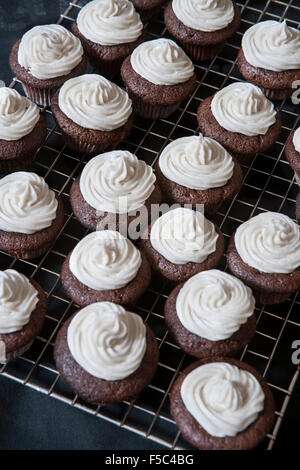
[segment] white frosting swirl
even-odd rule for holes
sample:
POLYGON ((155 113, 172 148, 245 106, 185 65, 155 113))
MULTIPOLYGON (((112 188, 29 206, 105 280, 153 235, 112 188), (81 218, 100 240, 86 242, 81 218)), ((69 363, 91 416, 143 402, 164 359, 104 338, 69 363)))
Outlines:
POLYGON ((264 408, 264 402, 265 396, 262 388, 258 381, 253 374, 234 365, 224 362, 216 362, 202 365, 190 372, 185 378, 181 386, 181 396, 185 406, 190 413, 205 431, 215 437, 235 436, 256 421, 259 414, 264 408))
POLYGON ((88 39, 98 44, 110 46, 121 44, 134 42, 141 34, 143 28, 143 24, 140 19, 140 15, 136 11, 132 3, 127 0, 94 0, 83 7, 80 11, 77 18, 77 23, 79 31, 88 39))
POLYGON ((234 17, 234 10, 232 0, 172 0, 172 8, 177 18, 186 26, 204 32, 213 32, 224 28, 232 22, 234 17))
POLYGON ((51 190, 43 178, 34 173, 19 171, 6 176, 0 180, 0 230, 8 232, 15 232, 27 234, 32 234, 50 226, 55 218, 58 204, 54 191, 51 190))
POLYGON ((26 276, 12 269, 9 269, 4 271, 0 271, 0 334, 6 334, 15 332, 21 330, 30 320, 31 313, 34 311, 38 302, 38 292, 34 287, 26 276))
POLYGON ((187 330, 200 337, 205 338, 211 341, 218 341, 230 338, 248 319, 254 313, 255 301, 251 289, 245 285, 242 281, 227 273, 217 270, 208 270, 195 275, 188 280, 180 290, 176 300, 176 310, 179 320, 187 330))
POLYGON ((142 261, 140 251, 135 247, 131 241, 118 232, 110 230, 104 230, 91 233, 82 239, 75 247, 70 257, 69 264, 70 269, 73 274, 80 282, 89 287, 98 291, 116 289, 122 288, 135 278, 141 265, 142 261))
POLYGON ((124 125, 132 113, 132 103, 126 91, 122 90, 121 88, 104 77, 96 74, 86 74, 69 80, 64 83, 59 92, 58 103, 60 108, 68 118, 84 128, 93 129, 103 131, 110 131, 124 125))
POLYGON ((243 82, 238 82, 227 86, 216 93, 213 98, 211 104, 211 111, 215 118, 222 127, 231 132, 240 133, 248 136, 265 135, 270 127, 276 122, 276 112, 271 101, 267 99, 259 87, 249 83, 243 82))
POLYGON ((300 127, 294 132, 293 139, 293 144, 295 148, 296 151, 300 153, 300 127))
POLYGON ((203 137, 201 133, 200 135, 180 138, 170 143, 162 152, 159 159, 159 165, 161 170, 165 177, 176 183, 189 188, 199 190, 205 190, 224 186, 232 176, 234 168, 234 163, 231 156, 220 143, 208 137, 203 137))
POLYGON ((240 225, 236 231, 234 239, 236 248, 240 256, 244 262, 260 271, 268 273, 291 273, 300 266, 300 227, 287 216, 279 213, 271 212, 264 212, 252 218, 240 225))
POLYGON ((33 102, 19 94, 16 90, 6 87, 2 87, 0 90, 0 139, 8 141, 14 141, 20 139, 31 132, 37 123, 40 117, 39 109, 33 102))
POLYGON ((252 66, 262 68, 273 71, 278 72, 295 69, 300 69, 300 31, 295 28, 289 27, 285 21, 281 23, 273 20, 270 20, 258 23, 249 28, 244 34, 242 40, 242 48, 246 59, 252 66))
POLYGON ((202 213, 186 208, 176 208, 164 214, 155 221, 150 232, 150 240, 153 248, 168 260, 175 264, 185 264, 189 262, 198 263, 204 262, 210 254, 216 250, 216 244, 219 236, 213 223, 206 219, 202 213))
POLYGON ((145 354, 147 345, 146 340, 146 328, 141 317, 134 313, 126 311, 122 306, 109 302, 98 302, 85 307, 76 314, 69 325, 67 333, 67 341, 71 354, 78 364, 90 374, 98 378, 110 381, 121 380, 129 376, 139 368, 145 354))
POLYGON ((18 60, 19 64, 31 73, 35 77, 42 80, 50 79, 69 74, 82 60, 83 50, 80 40, 64 27, 56 24, 35 26, 23 35, 18 50, 18 60))
POLYGON ((192 62, 182 49, 172 40, 164 38, 160 38, 142 43, 136 48, 134 50, 130 57, 131 65, 135 72, 150 82, 157 85, 174 85, 188 81, 194 75, 194 67, 192 62))
POLYGON ((84 198, 88 204, 97 210, 112 213, 127 213, 142 207, 153 191, 156 178, 152 168, 143 161, 139 160, 136 156, 127 151, 117 150, 98 155, 91 160, 86 164, 80 177, 80 190, 84 198))

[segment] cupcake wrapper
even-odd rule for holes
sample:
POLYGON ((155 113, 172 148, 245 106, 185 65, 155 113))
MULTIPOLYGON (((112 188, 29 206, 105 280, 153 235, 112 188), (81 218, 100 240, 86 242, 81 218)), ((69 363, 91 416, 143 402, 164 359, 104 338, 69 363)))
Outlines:
POLYGON ((148 103, 144 102, 140 99, 131 95, 131 98, 133 102, 133 107, 136 114, 144 118, 149 119, 157 119, 166 118, 172 114, 179 106, 180 102, 173 105, 152 105, 148 103))
POLYGON ((254 158, 255 154, 247 154, 243 153, 233 152, 230 150, 228 150, 231 155, 236 158, 236 160, 240 163, 248 163, 254 158))
POLYGON ((23 88, 26 95, 29 99, 39 105, 44 107, 46 106, 50 106, 51 100, 53 96, 57 90, 57 87, 53 88, 44 88, 46 89, 30 87, 26 84, 22 83, 23 88))
POLYGON ((200 61, 198 62, 205 61, 211 59, 219 53, 224 46, 224 44, 220 44, 208 46, 196 46, 185 43, 181 43, 181 45, 189 56, 195 61, 200 61))
POLYGON ((106 149, 101 145, 87 143, 82 141, 83 140, 79 137, 74 137, 70 136, 61 130, 63 138, 67 146, 80 153, 89 153, 87 154, 99 153, 106 149))
POLYGON ((255 299, 258 304, 270 304, 268 305, 274 304, 278 304, 282 302, 283 302, 289 298, 290 293, 286 294, 279 293, 273 292, 275 293, 268 293, 260 291, 253 291, 255 299))
POLYGON ((125 59, 125 57, 120 60, 105 61, 100 59, 98 59, 89 54, 86 53, 87 56, 90 63, 94 69, 102 75, 104 75, 111 78, 112 77, 118 74, 119 74, 123 60, 125 59))
POLYGON ((285 89, 271 89, 260 87, 263 92, 267 98, 275 100, 282 100, 292 95, 293 89, 289 88, 285 89))
POLYGON ((21 171, 26 169, 31 166, 34 160, 35 156, 35 151, 33 151, 28 154, 24 155, 24 153, 21 157, 10 159, 5 159, 5 160, 0 158, 0 173, 10 173, 16 171, 21 171))

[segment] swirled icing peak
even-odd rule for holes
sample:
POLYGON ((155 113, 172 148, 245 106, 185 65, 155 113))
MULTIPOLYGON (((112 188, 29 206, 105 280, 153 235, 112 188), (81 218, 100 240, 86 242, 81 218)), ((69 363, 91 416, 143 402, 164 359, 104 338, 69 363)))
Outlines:
POLYGON ((134 42, 141 34, 143 26, 139 15, 130 1, 126 0, 95 0, 85 5, 80 11, 77 18, 77 23, 79 31, 88 39, 96 43, 109 46, 134 42))
POLYGON ((300 153, 300 127, 294 132, 293 139, 293 144, 295 148, 296 151, 300 153))
POLYGON ((26 276, 12 269, 9 269, 4 271, 0 271, 0 334, 6 334, 15 332, 21 330, 30 320, 31 313, 34 311, 38 301, 38 292, 34 287, 26 276))
POLYGON ((44 80, 62 76, 68 74, 81 62, 83 54, 83 49, 80 40, 64 27, 56 24, 35 26, 23 35, 18 50, 18 63, 32 74, 35 77, 39 79, 44 80))
POLYGON ((259 414, 264 408, 264 402, 265 396, 262 388, 260 384, 253 374, 234 365, 224 362, 212 362, 200 366, 191 371, 184 379, 181 386, 181 396, 185 406, 189 412, 195 419, 210 435, 218 437, 235 436, 256 421, 259 414))
POLYGON ((195 275, 188 280, 180 290, 176 300, 176 311, 180 321, 186 329, 196 335, 211 341, 217 341, 224 340, 232 336, 247 320, 254 312, 255 301, 250 288, 245 285, 242 281, 227 273, 217 270, 208 270, 195 275))
POLYGON ((202 213, 186 208, 176 208, 164 214, 155 221, 150 232, 150 240, 153 248, 169 261, 175 264, 185 264, 189 262, 200 263, 204 262, 210 254, 216 250, 216 244, 219 236, 213 223, 206 219, 202 213))
POLYGON ((129 376, 137 370, 140 366, 146 351, 146 328, 141 318, 136 314, 125 310, 122 306, 109 302, 99 302, 90 305, 82 309, 74 316, 69 325, 67 333, 67 341, 71 354, 78 364, 90 374, 98 378, 110 381, 121 380, 129 376))
POLYGON ((213 32, 224 28, 232 22, 234 17, 234 10, 232 0, 172 0, 172 8, 177 18, 186 26, 204 32, 213 32))
POLYGON ((159 159, 159 166, 165 177, 176 183, 189 188, 199 190, 205 190, 224 186, 232 176, 234 168, 234 163, 230 154, 216 141, 208 137, 204 137, 201 133, 200 135, 180 138, 173 141, 162 152, 159 159))
POLYGON ((143 161, 139 160, 136 156, 127 151, 117 150, 98 155, 89 161, 84 168, 80 178, 80 189, 83 196, 87 203, 97 210, 112 213, 127 213, 142 207, 153 191, 156 178, 152 168, 143 161))
POLYGON ((83 284, 95 290, 103 290, 118 289, 125 286, 136 277, 142 261, 140 251, 135 247, 131 241, 118 232, 110 230, 100 230, 92 233, 83 238, 75 247, 70 257, 69 264, 70 269, 74 276, 83 284))
POLYGON ((59 92, 58 103, 60 108, 68 118, 84 128, 93 129, 103 131, 110 131, 124 125, 132 113, 132 103, 127 93, 118 86, 104 77, 96 74, 85 74, 66 81, 61 88, 59 92))
POLYGON ((213 98, 211 104, 211 110, 214 117, 222 127, 231 132, 240 133, 248 136, 265 135, 270 127, 276 122, 276 112, 271 101, 267 99, 259 87, 245 82, 238 82, 227 86, 216 93, 213 98))
POLYGON ((40 117, 39 109, 33 102, 19 94, 16 90, 6 87, 0 87, 0 139, 11 141, 18 140, 32 132, 40 117))
POLYGON ((294 69, 300 69, 300 31, 295 28, 289 27, 285 20, 282 23, 272 20, 262 22, 258 23, 249 28, 244 34, 242 40, 242 48, 247 62, 253 66, 277 72, 294 69))
POLYGON ((241 224, 236 231, 234 239, 236 248, 240 256, 245 263, 260 271, 268 273, 283 273, 287 274, 292 272, 300 266, 300 230, 298 225, 287 216, 279 213, 271 212, 266 212, 258 215, 241 224))
POLYGON ((8 232, 15 232, 28 234, 32 234, 50 226, 55 218, 58 204, 54 191, 51 190, 43 178, 34 173, 26 172, 16 172, 6 176, 0 180, 0 230, 8 232))
POLYGON ((142 43, 136 48, 134 50, 130 57, 131 65, 135 72, 150 82, 157 85, 173 85, 185 82, 193 76, 194 72, 194 67, 192 62, 182 49, 173 41, 169 39, 161 38, 142 43))

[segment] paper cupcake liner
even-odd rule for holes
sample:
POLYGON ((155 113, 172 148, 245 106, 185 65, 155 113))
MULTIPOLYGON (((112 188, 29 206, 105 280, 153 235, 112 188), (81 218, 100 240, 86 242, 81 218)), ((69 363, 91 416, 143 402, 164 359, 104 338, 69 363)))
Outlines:
POLYGON ((51 100, 53 96, 57 90, 57 87, 53 88, 37 88, 31 87, 26 84, 22 83, 23 88, 26 95, 29 99, 39 105, 44 107, 46 106, 50 106, 51 100))
POLYGON ((219 44, 207 46, 198 46, 192 45, 185 43, 181 43, 181 45, 189 56, 195 61, 199 61, 198 62, 207 60, 211 59, 219 53, 220 51, 224 46, 224 44, 219 44))
POLYGON ((228 148, 229 153, 234 157, 235 157, 238 162, 241 163, 248 163, 254 158, 255 154, 248 154, 236 152, 234 152, 229 149, 228 148))
POLYGON ((260 87, 263 92, 267 98, 274 100, 282 100, 292 95, 293 89, 289 88, 285 89, 271 89, 260 87))
POLYGON ((86 143, 87 142, 82 141, 81 136, 75 137, 70 136, 61 130, 63 138, 67 146, 80 153, 86 153, 90 154, 95 153, 99 153, 106 149, 103 145, 86 143))
POLYGON ((274 304, 278 304, 287 300, 290 294, 291 293, 285 294, 279 293, 273 292, 275 293, 268 293, 260 291, 253 291, 253 293, 257 303, 262 304, 270 304, 268 305, 274 304))
POLYGON ((90 63, 94 69, 102 75, 104 75, 110 78, 118 74, 119 74, 123 60, 125 59, 125 57, 121 59, 117 60, 106 61, 99 59, 98 59, 91 55, 87 53, 86 54, 90 63))
POLYGON ((24 154, 17 158, 7 159, 1 159, 0 157, 0 173, 10 173, 16 171, 21 171, 26 169, 31 166, 34 160, 35 156, 35 151, 29 153, 24 155, 24 154))
POLYGON ((157 119, 166 118, 172 114, 179 106, 181 102, 171 105, 154 105, 147 103, 136 97, 129 95, 133 102, 133 107, 136 114, 144 118, 149 119, 157 119))

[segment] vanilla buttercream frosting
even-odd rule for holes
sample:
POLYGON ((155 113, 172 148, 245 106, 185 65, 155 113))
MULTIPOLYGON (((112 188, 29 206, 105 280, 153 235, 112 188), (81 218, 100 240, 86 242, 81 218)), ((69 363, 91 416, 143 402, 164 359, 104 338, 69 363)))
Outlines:
POLYGON ((292 141, 296 151, 300 153, 300 126, 299 128, 295 130, 292 141))
POLYGON ((80 310, 73 318, 68 326, 67 335, 67 342, 71 353, 76 362, 86 371, 90 374, 98 378, 109 381, 120 380, 124 379, 136 371, 140 366, 146 351, 146 328, 141 317, 134 313, 125 310, 122 306, 109 302, 98 302, 90 305, 80 310))
POLYGON ((233 2, 230 0, 172 0, 172 8, 176 16, 184 25, 193 29, 205 32, 213 32, 225 28, 233 21, 234 15, 234 11, 233 2))

